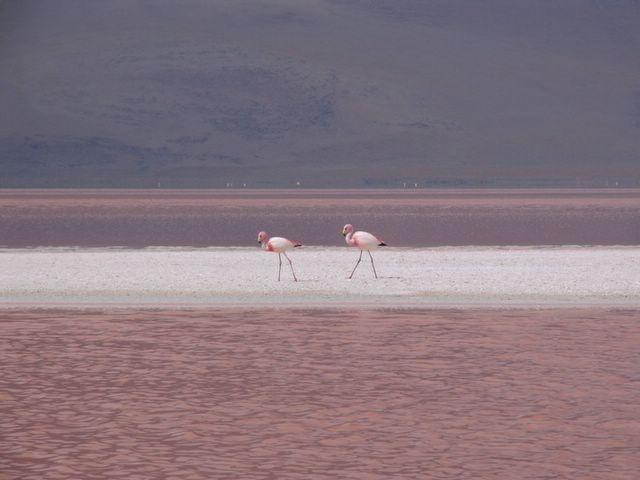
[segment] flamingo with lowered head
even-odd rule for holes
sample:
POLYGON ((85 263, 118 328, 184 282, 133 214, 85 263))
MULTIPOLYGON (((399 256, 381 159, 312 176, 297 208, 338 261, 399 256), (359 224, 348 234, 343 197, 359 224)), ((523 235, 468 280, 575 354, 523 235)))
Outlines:
POLYGON ((386 243, 385 243, 370 233, 361 231, 354 232, 354 227, 350 224, 346 224, 342 230, 342 234, 345 238, 347 244, 360 249, 360 256, 349 278, 350 280, 352 278, 362 258, 362 253, 366 250, 370 256, 372 268, 376 279, 378 278, 371 252, 381 246, 386 246, 386 243))
POLYGON ((284 255, 289 264, 295 281, 297 282, 297 278, 294 271, 290 258, 287 256, 286 251, 292 250, 303 245, 301 243, 292 241, 282 237, 273 237, 269 238, 268 234, 264 231, 258 233, 258 242, 261 246, 262 249, 268 252, 273 252, 278 253, 279 258, 278 281, 280 281, 282 264, 281 255, 284 255))

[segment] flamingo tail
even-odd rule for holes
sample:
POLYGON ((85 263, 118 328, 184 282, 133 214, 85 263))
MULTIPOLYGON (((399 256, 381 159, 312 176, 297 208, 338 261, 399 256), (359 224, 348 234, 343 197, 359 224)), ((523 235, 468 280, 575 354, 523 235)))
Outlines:
POLYGON ((381 242, 377 245, 380 246, 387 246, 387 244, 383 242, 381 242))

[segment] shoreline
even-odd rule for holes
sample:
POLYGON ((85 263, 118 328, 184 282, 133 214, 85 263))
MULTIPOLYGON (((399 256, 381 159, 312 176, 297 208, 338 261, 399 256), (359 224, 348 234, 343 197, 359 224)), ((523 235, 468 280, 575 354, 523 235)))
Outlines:
POLYGON ((344 311, 368 311, 372 312, 389 311, 471 311, 570 311, 588 310, 593 311, 640 311, 640 301, 630 302, 578 302, 514 303, 467 302, 435 303, 412 303, 408 304, 392 303, 359 303, 355 302, 315 303, 304 302, 294 303, 234 303, 230 302, 206 303, 161 304, 155 303, 64 303, 52 302, 48 303, 10 302, 0 303, 0 312, 84 311, 89 312, 113 311, 126 312, 164 312, 168 311, 195 312, 219 311, 223 312, 260 311, 296 311, 307 310, 311 311, 328 310, 337 312, 344 311))
POLYGON ((308 247, 290 254, 300 282, 293 282, 287 264, 282 268, 282 281, 277 282, 277 256, 254 248, 240 247, 229 249, 215 247, 204 249, 161 248, 139 249, 0 249, 0 309, 53 307, 62 308, 154 308, 205 309, 226 308, 391 308, 402 309, 497 308, 501 309, 554 308, 640 308, 640 247, 496 247, 392 248, 375 251, 374 256, 380 279, 374 279, 368 261, 363 261, 352 281, 346 278, 357 258, 357 251, 344 247, 308 247))
MULTIPOLYGON (((99 246, 72 245, 58 246, 39 245, 19 247, 12 247, 0 244, 0 253, 33 252, 74 252, 78 251, 99 252, 138 251, 153 251, 186 252, 190 251, 215 252, 241 251, 246 252, 258 252, 262 251, 259 246, 234 245, 211 245, 207 246, 191 245, 149 245, 140 247, 125 245, 99 246)), ((598 249, 605 250, 629 250, 640 249, 640 244, 551 244, 529 245, 504 244, 486 245, 444 245, 410 246, 394 246, 388 245, 376 251, 425 252, 447 250, 467 251, 502 250, 518 251, 523 250, 574 250, 589 249, 594 250, 598 249)), ((302 251, 342 250, 354 252, 353 247, 328 245, 302 244, 302 251)))

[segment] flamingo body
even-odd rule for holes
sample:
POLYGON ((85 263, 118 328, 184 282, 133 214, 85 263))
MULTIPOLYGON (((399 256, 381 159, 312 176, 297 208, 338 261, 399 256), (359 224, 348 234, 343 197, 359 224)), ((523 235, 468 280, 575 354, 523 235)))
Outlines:
POLYGON ((368 232, 358 231, 346 236, 346 241, 348 245, 356 247, 361 250, 365 250, 369 251, 377 249, 380 246, 385 246, 384 242, 383 242, 373 235, 368 232))
POLYGON ((299 242, 294 242, 288 239, 281 237, 271 237, 267 242, 262 244, 264 249, 270 252, 281 253, 292 250, 296 247, 302 246, 299 242))
POLYGON ((378 279, 371 251, 381 246, 386 246, 386 244, 375 236, 368 232, 360 231, 354 232, 354 227, 350 224, 348 224, 343 227, 342 233, 345 237, 346 243, 350 246, 358 248, 360 251, 360 256, 349 278, 350 280, 352 278, 362 258, 362 252, 366 250, 370 258, 373 271, 375 278, 378 279))
POLYGON ((287 255, 286 252, 294 249, 294 248, 302 246, 301 243, 292 241, 283 237, 274 237, 270 238, 266 232, 262 231, 258 233, 258 242, 261 246, 262 249, 268 252, 272 252, 277 253, 279 258, 278 280, 280 282, 282 262, 281 255, 284 255, 290 266, 294 280, 297 282, 297 278, 294 271, 291 260, 287 255))

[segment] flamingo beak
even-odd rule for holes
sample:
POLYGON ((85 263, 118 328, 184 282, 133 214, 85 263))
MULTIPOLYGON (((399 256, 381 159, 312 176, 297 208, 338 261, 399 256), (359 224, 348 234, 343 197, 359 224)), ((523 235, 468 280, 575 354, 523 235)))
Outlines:
POLYGON ((346 236, 346 230, 343 229, 341 233, 343 236, 346 236))

